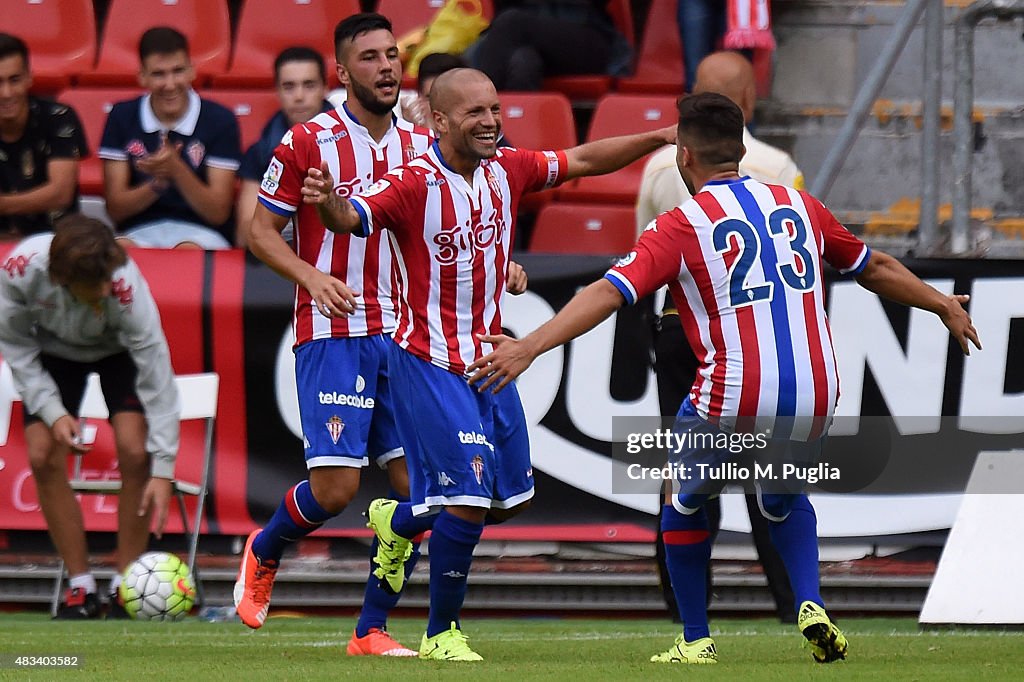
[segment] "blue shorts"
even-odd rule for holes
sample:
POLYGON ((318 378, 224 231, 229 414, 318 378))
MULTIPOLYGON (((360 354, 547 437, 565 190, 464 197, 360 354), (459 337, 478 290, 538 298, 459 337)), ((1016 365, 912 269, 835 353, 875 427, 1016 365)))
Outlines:
POLYGON ((388 350, 392 343, 385 335, 361 337, 321 339, 301 344, 295 351, 295 368, 298 399, 307 467, 336 466, 360 467, 368 464, 368 454, 383 468, 392 459, 404 456, 396 427, 388 375, 388 350))
POLYGON ((414 514, 427 514, 452 505, 506 509, 531 499, 534 493, 533 477, 526 420, 516 386, 510 383, 500 394, 478 393, 463 377, 424 361, 391 342, 390 363, 393 389, 403 398, 395 404, 399 433, 405 447, 414 514))
MULTIPOLYGON (((701 469, 727 471, 730 464, 738 465, 748 472, 757 471, 756 466, 769 467, 772 472, 782 471, 785 463, 803 466, 819 461, 826 435, 809 442, 796 441, 785 438, 767 438, 762 446, 733 450, 726 447, 708 447, 701 445, 692 445, 670 454, 669 460, 690 472, 689 478, 677 478, 674 482, 672 502, 675 509, 684 514, 693 514, 711 498, 719 494, 728 481, 722 479, 702 478, 698 473, 701 469)), ((754 477, 753 483, 762 515, 773 521, 784 521, 797 497, 803 494, 804 484, 799 478, 759 480, 754 477)), ((678 434, 686 433, 711 439, 739 435, 725 432, 701 418, 688 397, 682 403, 672 430, 678 434)), ((791 432, 795 418, 777 418, 775 424, 779 433, 791 432)), ((802 417, 797 423, 806 427, 802 417)))

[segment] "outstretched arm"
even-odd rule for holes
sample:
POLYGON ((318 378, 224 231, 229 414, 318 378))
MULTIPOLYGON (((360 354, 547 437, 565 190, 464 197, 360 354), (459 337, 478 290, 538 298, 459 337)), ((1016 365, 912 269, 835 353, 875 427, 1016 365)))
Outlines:
POLYGON ((334 180, 329 171, 327 163, 323 162, 319 169, 313 168, 309 169, 301 191, 304 203, 314 205, 322 223, 327 229, 335 233, 348 234, 359 232, 361 227, 361 220, 359 215, 348 200, 342 199, 333 191, 334 180))
POLYGON ((580 336, 598 325, 624 304, 623 296, 613 284, 603 277, 580 292, 553 318, 522 339, 516 340, 504 335, 481 335, 481 341, 495 344, 495 350, 468 366, 468 372, 472 372, 470 383, 482 382, 478 389, 481 393, 491 387, 495 393, 522 374, 539 355, 580 336))
POLYGON ((928 285, 911 272, 896 259, 884 252, 873 250, 866 266, 856 279, 861 286, 889 300, 935 313, 960 345, 965 355, 970 355, 969 340, 978 350, 982 348, 977 331, 963 306, 969 299, 968 295, 945 295, 928 285))
POLYGON ((673 144, 677 138, 675 125, 644 133, 608 138, 594 141, 566 150, 567 167, 565 179, 609 173, 620 169, 667 144, 673 144))

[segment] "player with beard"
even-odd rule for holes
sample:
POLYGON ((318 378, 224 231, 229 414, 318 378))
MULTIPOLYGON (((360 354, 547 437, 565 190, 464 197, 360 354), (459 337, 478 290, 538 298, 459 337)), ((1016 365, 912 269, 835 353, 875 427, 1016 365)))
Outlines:
MULTIPOLYGON (((263 626, 277 569, 286 546, 309 534, 346 508, 358 491, 361 469, 372 457, 388 474, 393 496, 407 500, 409 486, 403 451, 395 427, 386 356, 395 323, 395 306, 391 293, 391 251, 387 241, 354 239, 324 230, 314 207, 303 205, 300 192, 308 169, 327 165, 339 182, 332 189, 342 197, 365 189, 393 168, 426 150, 432 138, 430 131, 395 117, 392 112, 398 97, 402 72, 390 21, 378 14, 362 13, 343 19, 335 30, 337 75, 350 95, 344 105, 291 128, 275 151, 262 181, 250 235, 250 250, 279 274, 296 284, 294 317, 296 380, 308 477, 290 489, 265 528, 253 532, 246 543, 234 596, 240 618, 253 629, 263 626), (292 217, 295 222, 294 246, 288 246, 280 233, 292 217)), ((359 621, 347 648, 350 655, 416 655, 391 638, 385 628, 387 615, 399 598, 383 588, 371 572, 359 621)))

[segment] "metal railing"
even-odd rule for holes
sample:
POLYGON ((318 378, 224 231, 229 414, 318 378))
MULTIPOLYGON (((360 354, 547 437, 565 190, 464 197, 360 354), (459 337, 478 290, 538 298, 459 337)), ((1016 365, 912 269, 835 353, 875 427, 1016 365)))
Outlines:
POLYGON ((974 149, 974 135, 972 122, 974 97, 974 31, 980 21, 991 16, 1005 21, 1024 15, 1024 0, 980 0, 967 7, 955 22, 955 36, 954 141, 952 172, 953 178, 953 204, 951 238, 951 251, 956 254, 965 252, 972 247, 970 217, 972 198, 972 157, 974 149))
POLYGON ((974 69, 974 30, 980 21, 991 16, 1004 20, 1024 15, 1024 0, 980 0, 967 7, 955 21, 954 141, 952 198, 953 202, 952 227, 948 248, 941 249, 938 226, 940 153, 942 53, 944 0, 910 0, 894 26, 878 57, 858 91, 850 110, 811 187, 812 193, 824 199, 832 187, 876 100, 910 36, 924 14, 924 28, 922 112, 921 196, 917 251, 919 255, 964 254, 972 248, 970 225, 972 159, 974 135, 972 126, 974 69))

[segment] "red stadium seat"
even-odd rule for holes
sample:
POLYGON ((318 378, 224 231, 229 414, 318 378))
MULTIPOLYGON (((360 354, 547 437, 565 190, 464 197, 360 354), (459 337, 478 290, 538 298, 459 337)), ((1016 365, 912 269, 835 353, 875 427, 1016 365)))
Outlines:
POLYGON ((16 35, 27 43, 30 53, 30 65, 34 91, 55 92, 70 85, 72 78, 92 69, 96 54, 96 26, 92 0, 1 0, 2 30, 16 35))
POLYGON ((210 89, 199 93, 205 98, 223 105, 233 111, 238 121, 240 129, 241 145, 243 152, 258 139, 261 132, 268 121, 280 108, 280 104, 276 95, 272 90, 234 90, 210 89))
MULTIPOLYGON (((539 93, 503 92, 499 95, 502 107, 502 126, 509 143, 518 148, 537 150, 560 150, 575 146, 577 138, 570 100, 560 93, 539 93)), ((520 211, 532 212, 553 199, 558 189, 525 195, 520 204, 520 211)))
POLYGON ((108 114, 116 102, 137 98, 141 92, 137 89, 92 89, 72 88, 62 92, 57 96, 57 100, 74 108, 81 121, 90 153, 89 157, 82 160, 80 164, 79 185, 81 195, 103 195, 103 182, 102 163, 97 155, 98 149, 108 114))
POLYGON ((197 75, 196 86, 207 83, 213 75, 223 73, 227 68, 231 38, 230 22, 226 0, 110 0, 98 61, 93 72, 82 74, 77 81, 81 84, 96 86, 136 86, 139 69, 138 43, 143 33, 151 27, 168 26, 176 29, 185 35, 189 42, 191 60, 197 75))
POLYGON ((630 206, 621 206, 602 204, 581 204, 557 202, 544 206, 538 215, 528 247, 531 252, 574 254, 597 254, 620 255, 628 252, 636 240, 634 209, 630 206))
POLYGON ((214 86, 229 88, 260 88, 272 86, 274 77, 273 63, 277 55, 286 47, 307 46, 323 54, 327 63, 328 82, 335 83, 334 28, 341 19, 360 11, 360 0, 246 0, 242 5, 231 66, 227 73, 214 78, 214 86))
MULTIPOLYGON (((640 95, 610 94, 600 100, 595 110, 587 138, 590 141, 620 135, 649 131, 674 124, 677 120, 676 97, 664 95, 640 95)), ((586 177, 570 182, 558 192, 560 200, 573 201, 624 203, 633 204, 636 199, 645 159, 641 159, 609 175, 586 177)))
POLYGON ((642 42, 639 48, 635 72, 633 77, 618 80, 617 91, 624 92, 682 94, 686 85, 682 56, 682 49, 677 19, 677 0, 652 0, 645 26, 642 42))
MULTIPOLYGON (((544 90, 560 92, 574 100, 596 100, 612 89, 613 80, 610 76, 602 75, 582 75, 578 76, 561 76, 544 78, 544 90)), ((616 27, 624 35, 631 46, 635 45, 635 37, 630 0, 610 0, 607 5, 609 13, 616 27)))
POLYGON ((577 145, 577 138, 570 100, 560 93, 539 93, 501 92, 499 96, 502 107, 502 124, 504 132, 514 146, 525 149, 544 150, 559 150, 577 145))

